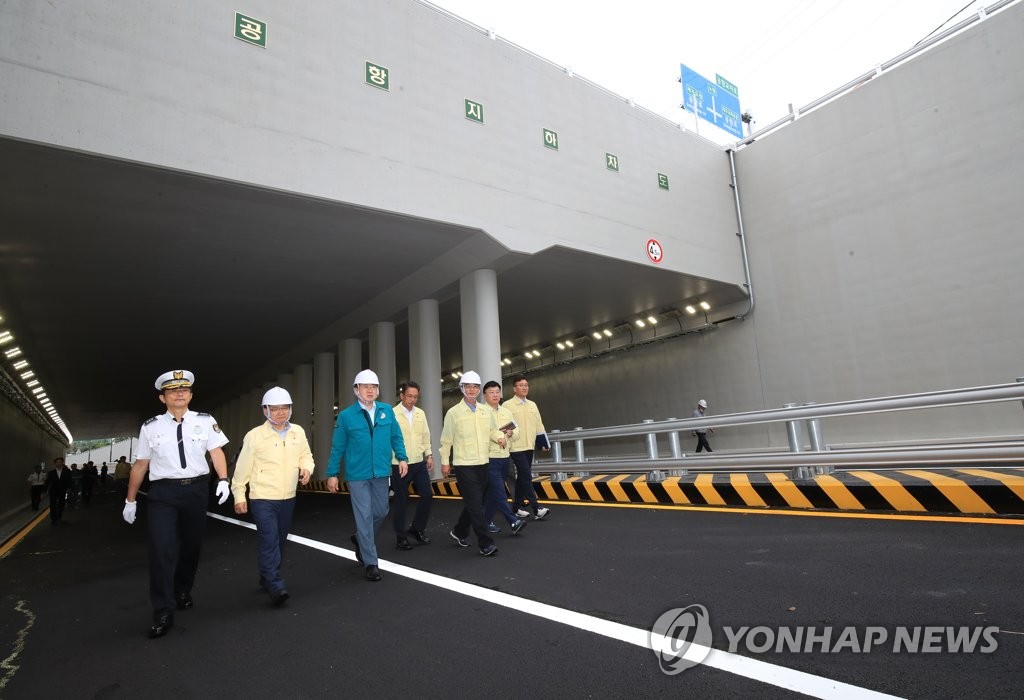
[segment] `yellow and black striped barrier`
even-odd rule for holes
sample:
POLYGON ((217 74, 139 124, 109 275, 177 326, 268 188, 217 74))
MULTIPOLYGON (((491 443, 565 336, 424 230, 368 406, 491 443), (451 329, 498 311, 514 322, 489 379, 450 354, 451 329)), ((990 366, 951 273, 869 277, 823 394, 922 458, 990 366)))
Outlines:
MULTIPOLYGON (((909 469, 878 471, 851 470, 795 481, 783 472, 693 474, 649 482, 646 474, 626 474, 573 477, 557 482, 546 476, 536 478, 534 484, 539 499, 551 501, 562 501, 760 508, 812 509, 845 511, 993 515, 1024 515, 1024 468, 965 468, 942 470, 909 469)), ((459 496, 457 484, 450 479, 433 483, 434 493, 441 496, 459 496)), ((327 490, 323 481, 305 487, 314 490, 327 490)))

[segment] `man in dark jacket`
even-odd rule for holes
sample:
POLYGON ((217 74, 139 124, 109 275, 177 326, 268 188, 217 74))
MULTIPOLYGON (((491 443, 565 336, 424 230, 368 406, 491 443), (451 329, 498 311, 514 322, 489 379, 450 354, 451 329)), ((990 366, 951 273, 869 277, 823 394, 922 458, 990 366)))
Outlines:
POLYGON ((61 520, 64 510, 67 491, 71 486, 72 480, 71 470, 66 467, 62 456, 54 459, 54 469, 47 474, 46 485, 50 507, 50 513, 51 523, 55 525, 61 520))

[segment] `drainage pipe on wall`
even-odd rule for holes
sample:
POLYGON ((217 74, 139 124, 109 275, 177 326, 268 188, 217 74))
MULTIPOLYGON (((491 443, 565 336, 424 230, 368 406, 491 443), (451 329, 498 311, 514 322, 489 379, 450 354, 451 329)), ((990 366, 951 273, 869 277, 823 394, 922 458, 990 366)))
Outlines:
POLYGON ((746 241, 741 209, 741 205, 733 150, 728 148, 727 152, 730 164, 731 178, 731 187, 733 191, 738 230, 737 235, 740 240, 742 257, 745 279, 745 283, 748 293, 748 307, 746 311, 733 317, 742 320, 752 313, 754 306, 754 294, 752 286, 746 241))

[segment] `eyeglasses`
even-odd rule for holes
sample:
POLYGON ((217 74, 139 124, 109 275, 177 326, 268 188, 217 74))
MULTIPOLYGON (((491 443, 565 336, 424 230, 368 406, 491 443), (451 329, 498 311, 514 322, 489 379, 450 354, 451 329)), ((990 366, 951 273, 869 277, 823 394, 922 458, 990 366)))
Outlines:
POLYGON ((289 405, 283 405, 281 406, 268 406, 268 410, 275 413, 286 412, 292 407, 289 405))
POLYGON ((190 393, 191 391, 190 387, 173 387, 175 388, 166 389, 165 392, 168 393, 190 393))

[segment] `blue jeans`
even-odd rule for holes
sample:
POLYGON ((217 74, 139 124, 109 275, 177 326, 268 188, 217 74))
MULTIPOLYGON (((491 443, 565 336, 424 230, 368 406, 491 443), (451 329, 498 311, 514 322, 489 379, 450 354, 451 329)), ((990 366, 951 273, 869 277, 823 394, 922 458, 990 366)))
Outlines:
POLYGON ((378 565, 375 536, 388 513, 389 477, 378 477, 365 480, 351 481, 347 482, 350 493, 356 528, 356 534, 364 566, 378 565))
POLYGON ((500 512, 510 524, 515 523, 518 519, 509 506, 505 484, 505 479, 509 473, 511 458, 493 458, 489 459, 488 472, 489 486, 484 516, 487 523, 492 523, 496 512, 500 512))
POLYGON ((295 498, 281 500, 249 499, 249 508, 252 518, 257 527, 258 541, 258 566, 261 578, 268 592, 272 594, 277 593, 286 587, 279 570, 283 559, 283 551, 294 513, 295 498))
POLYGON ((393 528, 397 536, 401 538, 406 536, 408 529, 406 525, 406 506, 409 498, 408 487, 412 483, 419 498, 412 523, 411 528, 416 531, 425 531, 427 524, 432 504, 432 492, 430 476, 425 461, 408 464, 408 472, 404 478, 399 476, 397 464, 392 467, 391 487, 394 492, 394 498, 392 504, 392 512, 393 528))

